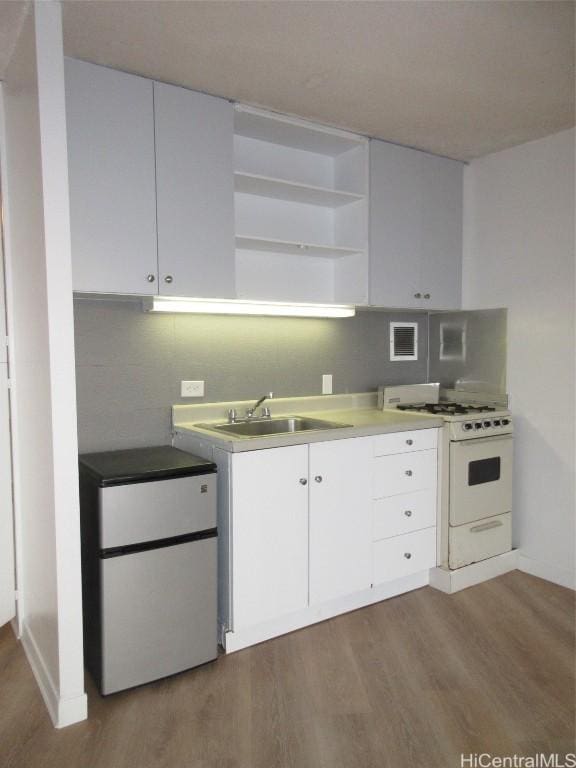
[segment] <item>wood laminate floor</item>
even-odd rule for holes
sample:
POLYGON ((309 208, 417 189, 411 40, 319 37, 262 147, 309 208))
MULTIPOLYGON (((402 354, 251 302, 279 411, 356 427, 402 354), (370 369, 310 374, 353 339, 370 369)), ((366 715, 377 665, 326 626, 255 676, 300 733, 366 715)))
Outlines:
POLYGON ((102 699, 88 680, 89 720, 62 730, 53 729, 22 650, 7 627, 0 631, 0 765, 4 768, 360 768, 459 768, 461 753, 491 753, 500 755, 575 752, 575 681, 574 592, 516 571, 452 596, 424 588, 219 659, 216 663, 142 688, 102 699))

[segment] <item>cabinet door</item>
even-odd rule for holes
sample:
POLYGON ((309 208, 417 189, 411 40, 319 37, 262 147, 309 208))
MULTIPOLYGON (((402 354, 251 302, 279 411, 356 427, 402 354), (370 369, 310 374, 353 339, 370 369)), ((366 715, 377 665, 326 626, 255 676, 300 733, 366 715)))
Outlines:
POLYGON ((309 593, 311 606, 370 587, 372 572, 372 513, 371 490, 373 451, 371 438, 357 438, 310 444, 310 578, 309 593))
POLYGON ((422 205, 421 168, 421 152, 377 140, 370 140, 370 303, 374 305, 409 308, 422 306, 422 300, 414 296, 421 291, 420 278, 422 255, 421 228, 422 205))
POLYGON ((159 291, 165 295, 217 298, 233 298, 235 290, 234 269, 234 231, 233 106, 225 100, 166 84, 154 83, 158 233, 159 291))
POLYGON ((156 292, 157 267, 153 103, 152 81, 72 59, 66 59, 66 104, 67 118, 73 283, 74 291, 137 294, 151 294, 156 292))
POLYGON ((421 182, 423 206, 422 213, 422 230, 423 253, 421 285, 422 294, 431 296, 424 302, 426 309, 457 309, 461 308, 462 252, 462 194, 463 166, 461 162, 422 153, 422 165, 421 182))
POLYGON ((302 445, 234 454, 232 458, 232 628, 236 630, 270 620, 283 615, 306 608, 308 600, 308 485, 299 481, 308 479, 308 446, 302 445))
POLYGON ((392 307, 431 309, 455 309, 461 306, 462 214, 462 163, 372 139, 370 146, 370 304, 392 307))

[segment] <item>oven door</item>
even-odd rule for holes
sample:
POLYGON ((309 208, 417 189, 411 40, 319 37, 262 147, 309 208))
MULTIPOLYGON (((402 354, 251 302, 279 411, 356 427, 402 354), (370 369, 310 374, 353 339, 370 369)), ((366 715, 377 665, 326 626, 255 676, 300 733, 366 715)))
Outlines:
POLYGON ((512 475, 513 441, 512 434, 450 442, 450 525, 456 526, 510 512, 512 503, 512 475))

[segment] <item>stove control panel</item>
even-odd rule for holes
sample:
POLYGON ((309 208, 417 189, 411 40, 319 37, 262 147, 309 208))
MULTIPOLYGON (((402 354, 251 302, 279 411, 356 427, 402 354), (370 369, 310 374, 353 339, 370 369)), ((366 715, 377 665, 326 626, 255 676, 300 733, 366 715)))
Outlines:
POLYGON ((460 422, 459 426, 461 433, 466 433, 466 437, 472 437, 474 433, 482 432, 485 434, 496 434, 512 431, 512 419, 503 417, 505 418, 480 418, 473 420, 460 422))

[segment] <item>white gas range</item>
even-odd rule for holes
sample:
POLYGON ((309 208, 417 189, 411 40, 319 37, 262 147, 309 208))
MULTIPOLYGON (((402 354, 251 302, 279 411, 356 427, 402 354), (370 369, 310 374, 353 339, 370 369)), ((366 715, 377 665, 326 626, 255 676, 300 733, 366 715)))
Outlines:
POLYGON ((438 383, 387 387, 381 387, 379 391, 379 408, 394 409, 444 419, 444 425, 439 443, 440 486, 438 525, 438 565, 453 570, 511 551, 512 464, 513 454, 513 421, 509 410, 507 396, 456 390, 441 390, 438 383))

